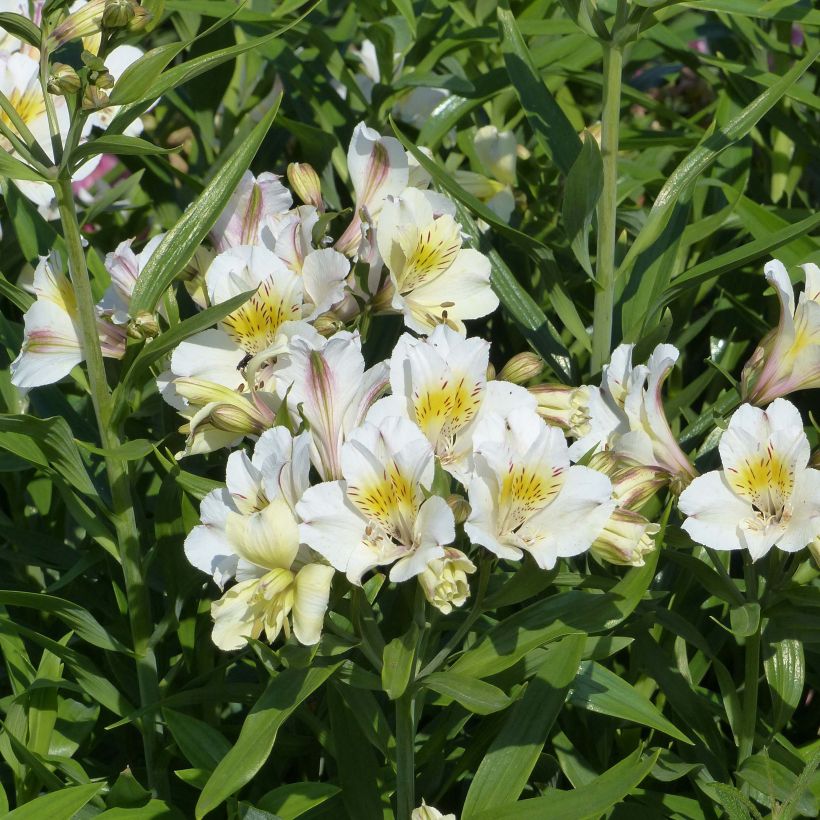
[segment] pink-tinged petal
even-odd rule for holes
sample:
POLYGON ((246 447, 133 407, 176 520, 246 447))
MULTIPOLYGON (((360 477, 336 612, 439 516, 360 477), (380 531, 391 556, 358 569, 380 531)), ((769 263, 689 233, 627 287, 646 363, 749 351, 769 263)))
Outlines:
POLYGON ((687 517, 681 527, 697 543, 718 550, 732 550, 744 548, 740 533, 743 522, 755 515, 751 505, 735 495, 719 471, 711 471, 695 479, 682 493, 678 502, 679 509, 687 517))

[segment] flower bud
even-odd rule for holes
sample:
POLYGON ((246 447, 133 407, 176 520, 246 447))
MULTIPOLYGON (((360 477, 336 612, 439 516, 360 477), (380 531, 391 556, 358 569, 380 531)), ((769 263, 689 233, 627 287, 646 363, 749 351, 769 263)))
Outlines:
POLYGON ((313 205, 320 213, 325 211, 321 190, 321 183, 318 175, 314 168, 308 163, 289 163, 287 170, 287 178, 295 194, 307 205, 313 205))
POLYGON ((88 85, 85 90, 82 102, 82 110, 96 110, 107 107, 109 103, 108 99, 108 95, 104 90, 100 89, 93 85, 88 85))
POLYGON ((70 41, 97 35, 101 30, 103 14, 107 0, 90 0, 87 3, 71 14, 52 31, 47 40, 47 46, 49 51, 55 50, 60 46, 70 41))
POLYGON ((546 384, 540 384, 527 389, 535 397, 537 402, 536 411, 547 423, 565 430, 569 430, 571 426, 571 421, 575 411, 573 399, 578 388, 566 385, 546 384))
POLYGON ((318 333, 325 337, 329 337, 344 328, 344 323, 331 310, 315 318, 313 322, 314 327, 318 333))
POLYGON ((613 495, 621 508, 634 511, 638 511, 662 488, 668 485, 670 477, 668 472, 658 467, 643 465, 631 460, 618 456, 611 451, 602 451, 592 455, 587 465, 610 477, 613 487, 613 495))
POLYGON ((544 371, 544 362, 535 352, 525 351, 514 356, 504 365, 498 375, 499 380, 511 382, 518 385, 522 385, 534 378, 538 377, 544 371))
POLYGON ((471 512, 471 506, 463 496, 456 494, 451 494, 446 499, 448 505, 453 512, 455 524, 463 524, 467 519, 471 512))
POLYGON ((494 366, 492 363, 488 363, 486 373, 486 377, 487 381, 491 381, 496 379, 496 371, 494 366))
POLYGON ((153 18, 153 14, 147 9, 137 4, 134 9, 134 16, 128 24, 128 31, 131 33, 138 33, 144 30, 149 25, 153 18))
POLYGON ((135 17, 135 4, 134 0, 106 0, 102 18, 102 26, 109 29, 122 28, 128 26, 135 17))
POLYGON ((207 270, 215 257, 215 253, 210 249, 204 246, 199 246, 192 258, 183 269, 180 275, 187 292, 197 306, 203 309, 209 306, 205 276, 207 270))
POLYGON ((107 71, 103 71, 101 72, 94 72, 93 84, 100 89, 107 90, 113 88, 115 81, 113 75, 107 71))
POLYGON ((602 531, 590 547, 591 552, 601 560, 617 565, 644 566, 644 556, 655 549, 654 537, 660 530, 659 525, 650 522, 641 514, 625 509, 617 508, 609 518, 602 531))
POLYGON ((456 820, 455 815, 453 814, 444 815, 434 807, 427 805, 422 799, 422 804, 412 812, 410 820, 456 820))
POLYGON ((144 340, 156 337, 160 331, 159 324, 155 315, 147 311, 143 311, 135 317, 130 320, 128 324, 128 333, 129 337, 139 340, 144 340))
POLYGON ((428 602, 445 614, 449 614, 453 608, 462 606, 469 596, 469 585, 467 575, 475 572, 476 567, 465 554, 455 548, 445 548, 445 558, 432 560, 418 577, 423 592, 428 602))
POLYGON ((60 96, 65 96, 72 95, 78 92, 81 86, 81 81, 79 75, 72 67, 62 63, 53 63, 52 70, 47 82, 47 88, 49 93, 60 96))

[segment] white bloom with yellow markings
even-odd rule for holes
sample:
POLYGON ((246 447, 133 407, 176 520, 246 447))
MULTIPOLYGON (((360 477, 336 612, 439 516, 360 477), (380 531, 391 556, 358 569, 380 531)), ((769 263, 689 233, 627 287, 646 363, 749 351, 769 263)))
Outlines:
POLYGON ((798 390, 820 388, 820 267, 811 263, 802 266, 805 274, 805 287, 795 306, 794 291, 785 266, 779 260, 773 260, 764 267, 766 279, 776 291, 780 302, 780 316, 778 326, 762 341, 743 370, 741 382, 744 398, 753 404, 762 405, 798 390))
POLYGON ((535 399, 526 389, 507 382, 486 379, 489 356, 489 343, 479 338, 465 338, 447 326, 439 325, 426 339, 404 334, 393 349, 390 365, 390 383, 392 394, 376 403, 368 416, 371 421, 390 415, 402 416, 417 424, 430 443, 443 468, 464 483, 469 474, 472 462, 472 434, 483 414, 492 413, 504 416, 517 407, 535 408, 535 399))
POLYGON ((428 333, 439 324, 447 324, 465 335, 464 320, 479 318, 490 313, 498 307, 499 302, 490 285, 490 264, 488 258, 476 250, 463 248, 460 226, 449 213, 435 214, 429 193, 408 187, 400 197, 392 198, 383 206, 377 229, 378 249, 388 269, 393 290, 392 307, 404 315, 406 325, 418 333, 428 333))
POLYGON ((723 469, 709 472, 695 479, 680 496, 679 507, 686 518, 682 528, 698 543, 717 550, 747 549, 753 560, 762 557, 774 546, 787 552, 799 551, 820 535, 820 470, 809 467, 810 447, 798 409, 786 399, 777 399, 764 410, 745 403, 734 413, 718 444, 723 469))
POLYGON ((445 500, 435 495, 424 498, 432 483, 435 469, 432 448, 416 426, 405 419, 390 416, 377 425, 367 422, 350 433, 341 451, 341 480, 319 484, 307 490, 296 508, 303 522, 300 527, 301 539, 347 576, 351 583, 360 585, 363 574, 378 566, 393 564, 389 578, 399 583, 422 573, 430 562, 445 556, 444 548, 455 536, 454 514, 445 500))
MULTIPOLYGON (((55 252, 48 257, 42 257, 34 273, 33 287, 36 299, 24 316, 24 338, 21 351, 11 365, 12 384, 25 389, 53 383, 64 377, 84 359, 77 304, 72 286, 64 272, 59 255, 55 252)), ((97 330, 103 357, 120 358, 124 355, 126 340, 125 330, 109 322, 97 307, 97 330)))
POLYGON ((465 531, 473 543, 480 544, 502 558, 520 559, 524 551, 530 552, 540 567, 550 570, 560 557, 570 557, 586 551, 601 532, 616 504, 612 496, 612 486, 608 477, 587 467, 570 464, 567 445, 561 430, 547 426, 533 409, 514 410, 506 419, 493 414, 483 419, 473 438, 475 448, 473 476, 468 484, 469 501, 472 511, 465 525, 465 531))
POLYGON ((238 581, 212 607, 214 643, 223 650, 236 650, 245 645, 247 638, 256 638, 263 634, 270 643, 282 632, 289 636, 291 629, 300 643, 311 644, 318 642, 329 597, 333 568, 321 562, 306 548, 300 545, 296 505, 309 484, 308 435, 294 436, 282 426, 263 432, 250 459, 244 451, 236 451, 228 457, 225 489, 210 492, 201 503, 201 524, 194 528, 185 540, 185 554, 194 566, 211 575, 222 590, 233 577, 238 581))

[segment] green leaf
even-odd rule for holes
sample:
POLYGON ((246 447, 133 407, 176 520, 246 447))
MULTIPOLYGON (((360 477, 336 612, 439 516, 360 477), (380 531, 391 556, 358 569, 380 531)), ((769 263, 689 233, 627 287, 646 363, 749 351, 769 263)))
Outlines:
POLYGON ((504 61, 514 89, 530 124, 544 150, 562 172, 568 174, 582 148, 581 140, 567 117, 545 85, 539 74, 514 17, 507 3, 503 2, 497 10, 504 61))
POLYGON ((181 42, 176 42, 160 46, 148 51, 127 67, 116 82, 110 96, 110 104, 119 106, 131 103, 141 99, 149 90, 166 67, 189 43, 181 42))
POLYGON ((800 702, 805 684, 806 670, 802 644, 795 639, 785 638, 768 645, 765 649, 764 662, 765 676, 770 689, 773 706, 772 722, 775 733, 785 727, 800 702))
POLYGON ((585 645, 585 634, 569 635, 551 647, 535 675, 530 681, 522 698, 514 704, 501 730, 481 762, 469 788, 462 812, 463 820, 467 820, 477 813, 518 800, 539 758, 550 731, 564 703, 571 684, 575 677, 585 645))
POLYGON ((691 740, 672 723, 664 717, 654 704, 615 673, 596 662, 584 661, 570 696, 570 702, 581 708, 619 718, 657 729, 672 737, 685 743, 692 744, 691 740))
POLYGON ((81 458, 68 424, 63 417, 40 419, 26 415, 2 415, 0 419, 0 449, 9 451, 40 468, 47 473, 59 475, 67 481, 71 487, 88 496, 97 497, 97 492, 88 474, 81 458))
POLYGON ((142 820, 184 820, 185 816, 179 809, 162 800, 152 799, 143 806, 135 808, 114 807, 94 816, 96 820, 142 820))
POLYGON ((213 771, 230 749, 230 744, 218 730, 203 721, 180 712, 165 708, 162 713, 167 726, 185 759, 195 768, 213 771))
POLYGON ((546 789, 543 796, 501 806, 472 816, 471 820, 557 820, 582 820, 600 817, 632 791, 650 772, 654 766, 660 750, 642 759, 640 748, 585 786, 569 791, 546 789))
MULTIPOLYGON (((781 763, 771 758, 765 753, 759 753, 746 759, 737 774, 739 778, 759 792, 761 801, 770 808, 774 809, 776 804, 792 798, 799 777, 781 763)), ((801 785, 793 802, 799 817, 817 817, 818 813, 817 800, 806 783, 801 785)))
POLYGON ((411 32, 414 37, 416 36, 417 27, 416 18, 411 0, 390 0, 391 3, 407 22, 411 32))
POLYGON ((0 295, 12 302, 20 311, 25 313, 31 306, 35 300, 32 296, 21 288, 9 281, 4 274, 0 273, 0 295))
POLYGON ((58 618, 77 634, 81 639, 92 645, 105 650, 128 654, 132 654, 130 650, 107 632, 88 610, 77 604, 52 595, 24 592, 0 590, 0 605, 17 606, 33 609, 40 612, 52 614, 58 618))
POLYGON ((0 147, 0 176, 18 180, 24 180, 42 182, 48 180, 35 170, 26 164, 10 154, 4 149, 0 147))
POLYGON ((736 636, 745 638, 754 634, 757 630, 760 623, 761 612, 759 603, 755 602, 749 602, 730 608, 730 618, 731 630, 736 636))
POLYGON ((103 135, 80 145, 72 155, 72 162, 75 169, 91 157, 101 154, 126 155, 138 156, 170 154, 179 151, 179 147, 169 148, 163 148, 139 137, 113 134, 111 135, 103 135))
POLYGON ((736 142, 746 136, 814 62, 820 52, 820 48, 816 47, 798 62, 775 84, 761 94, 729 122, 712 133, 680 163, 667 180, 657 197, 645 223, 619 268, 618 277, 622 278, 631 267, 638 255, 650 247, 661 233, 679 197, 717 158, 720 154, 736 142))
POLYGON ((603 165, 597 142, 589 132, 585 132, 583 146, 567 176, 562 211, 564 228, 576 258, 590 277, 594 276, 589 256, 589 234, 595 209, 602 190, 603 182, 603 165))
POLYGON ((204 788, 196 805, 196 817, 200 819, 249 782, 266 761, 273 747, 279 728, 302 702, 326 681, 340 664, 336 664, 298 669, 288 669, 281 672, 272 679, 244 722, 236 743, 219 763, 204 788))
POLYGON ((66 788, 43 795, 17 808, 7 815, 8 820, 43 820, 43 818, 71 818, 105 787, 105 782, 100 782, 66 788))
POLYGON ((0 28, 15 37, 39 49, 41 45, 41 30, 29 18, 20 14, 9 12, 4 12, 0 14, 0 28))
POLYGON ((647 557, 645 566, 631 569, 608 593, 590 593, 573 590, 557 594, 529 606, 501 621, 486 632, 473 647, 462 654, 451 667, 451 671, 471 677, 485 677, 496 674, 512 666, 532 650, 570 634, 591 633, 611 629, 627 617, 638 604, 653 578, 658 556, 657 549, 647 557))
POLYGON ((414 621, 403 635, 390 641, 385 647, 383 653, 383 664, 381 672, 382 685, 385 692, 391 700, 395 700, 403 694, 409 683, 419 637, 418 626, 414 621))
POLYGON ((420 685, 452 699, 470 711, 481 715, 485 715, 500 711, 508 707, 511 702, 510 698, 499 688, 475 678, 451 672, 440 672, 427 675, 419 681, 420 685))
POLYGON ((226 161, 203 191, 187 209, 174 227, 165 236, 148 261, 135 284, 130 309, 135 316, 142 311, 152 311, 167 288, 190 260, 224 209, 243 175, 247 169, 271 126, 278 110, 281 96, 256 126, 240 149, 226 161))
POLYGON ((131 439, 114 448, 99 448, 82 441, 76 440, 78 445, 89 452, 106 457, 110 457, 125 461, 139 460, 143 459, 154 451, 154 445, 146 439, 131 439))
POLYGON ((260 809, 270 812, 283 820, 294 820, 339 793, 339 787, 329 783, 319 782, 301 782, 281 786, 267 793, 261 798, 255 801, 255 805, 260 809))

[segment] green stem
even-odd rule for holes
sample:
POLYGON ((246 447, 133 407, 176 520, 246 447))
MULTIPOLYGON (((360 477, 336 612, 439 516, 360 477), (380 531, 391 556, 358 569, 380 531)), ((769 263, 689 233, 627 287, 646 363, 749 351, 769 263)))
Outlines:
MULTIPOLYGON (((61 178, 54 185, 68 256, 70 274, 76 300, 83 352, 88 372, 91 397, 97 421, 102 448, 106 451, 105 464, 111 496, 111 519, 116 531, 120 562, 123 570, 142 709, 161 700, 155 656, 150 641, 153 623, 150 608, 150 597, 143 573, 138 529, 130 487, 127 463, 114 455, 120 442, 112 421, 112 405, 98 333, 95 307, 70 180, 61 178)), ((156 714, 150 711, 137 722, 142 733, 149 784, 160 793, 164 793, 167 774, 156 766, 156 714)))
MULTIPOLYGON (((738 754, 738 768, 753 753, 755 733, 758 718, 757 711, 761 640, 761 618, 753 634, 746 638, 745 653, 744 688, 738 754)), ((748 555, 744 555, 744 571, 746 583, 746 597, 751 602, 756 602, 758 598, 757 575, 753 562, 748 555)))
POLYGON ((397 700, 396 705, 396 814, 397 820, 410 820, 411 814, 415 807, 415 698, 413 693, 409 690, 397 700))
POLYGON ((46 46, 48 33, 44 30, 40 49, 39 72, 41 86, 51 137, 54 164, 59 165, 62 159, 63 148, 58 119, 52 96, 48 90, 49 54, 46 46))
POLYGON ((596 289, 594 303, 592 353, 592 371, 597 372, 608 362, 612 347, 613 320, 615 297, 615 260, 617 197, 617 161, 620 118, 623 53, 620 47, 608 41, 603 44, 603 101, 601 143, 603 170, 603 186, 597 209, 596 289))

